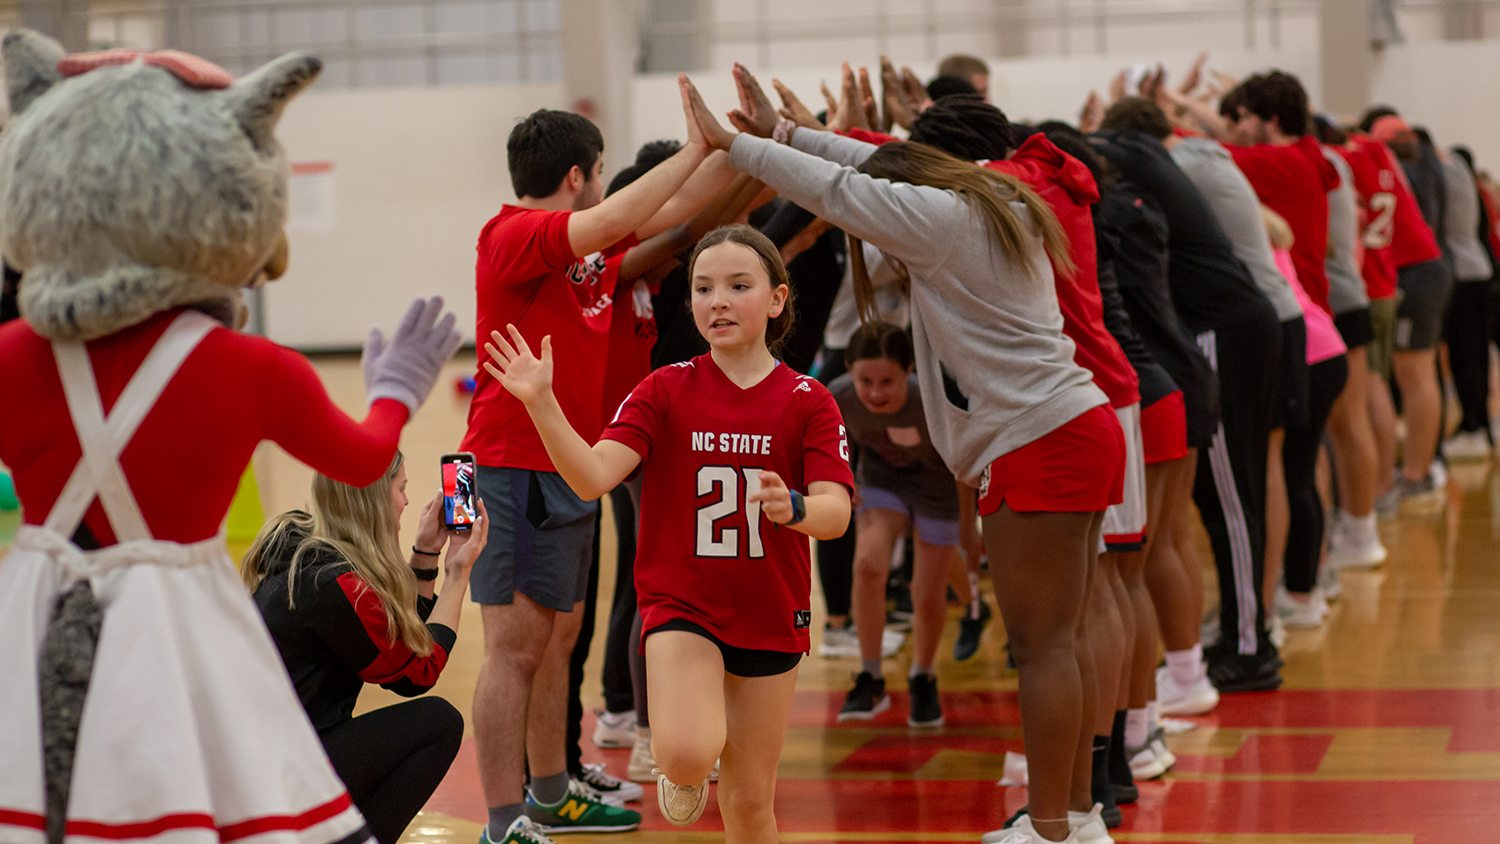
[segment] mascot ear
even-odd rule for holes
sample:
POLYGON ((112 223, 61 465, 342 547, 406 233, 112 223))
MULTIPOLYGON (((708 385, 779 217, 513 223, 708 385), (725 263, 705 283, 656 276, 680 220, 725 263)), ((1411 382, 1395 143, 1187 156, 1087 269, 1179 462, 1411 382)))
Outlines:
POLYGON ((61 43, 32 30, 17 29, 6 34, 0 47, 3 56, 7 81, 9 105, 12 115, 20 114, 38 98, 63 78, 56 65, 66 55, 61 43))
POLYGON ((290 53, 270 62, 238 81, 226 92, 232 111, 257 150, 263 149, 273 141, 273 130, 287 101, 313 81, 321 71, 322 63, 317 57, 306 53, 290 53))

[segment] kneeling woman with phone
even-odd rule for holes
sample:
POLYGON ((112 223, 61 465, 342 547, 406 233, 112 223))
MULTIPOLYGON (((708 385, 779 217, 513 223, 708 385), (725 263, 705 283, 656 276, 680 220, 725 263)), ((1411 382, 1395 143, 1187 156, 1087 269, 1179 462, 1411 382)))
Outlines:
POLYGON ((442 697, 426 697, 353 716, 357 696, 367 681, 411 698, 434 686, 453 648, 471 566, 487 539, 487 523, 482 501, 472 530, 445 530, 442 495, 424 505, 410 558, 400 552, 399 518, 408 502, 403 456, 398 452, 384 476, 363 489, 314 475, 311 513, 294 510, 274 518, 263 528, 244 559, 241 571, 289 672, 298 695, 334 767, 380 844, 394 844, 439 784, 457 753, 463 734, 463 716, 442 697), (435 595, 438 557, 446 544, 444 593, 435 595))
POLYGON ((706 806, 710 770, 722 755, 718 800, 728 841, 775 842, 776 824, 772 808, 776 774, 800 658, 809 648, 811 574, 808 535, 824 540, 842 535, 848 525, 852 482, 842 420, 831 394, 814 379, 794 373, 772 355, 792 322, 786 271, 775 245, 748 226, 725 226, 708 233, 698 244, 688 264, 693 320, 710 345, 710 353, 653 372, 629 395, 597 444, 591 447, 568 423, 552 391, 553 369, 550 337, 541 338, 538 359, 513 325, 508 340, 495 331, 485 368, 526 406, 559 473, 583 500, 597 499, 639 469, 643 482, 635 579, 643 625, 653 752, 658 768, 658 806, 669 821, 682 827, 696 821, 706 806))

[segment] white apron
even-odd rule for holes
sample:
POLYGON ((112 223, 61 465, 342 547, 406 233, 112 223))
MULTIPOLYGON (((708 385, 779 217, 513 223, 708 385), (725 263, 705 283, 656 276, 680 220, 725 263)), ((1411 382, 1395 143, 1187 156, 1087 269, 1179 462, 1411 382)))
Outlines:
POLYGON ((78 732, 66 826, 68 844, 122 841, 186 844, 236 841, 251 844, 323 844, 372 840, 312 730, 261 618, 218 537, 188 545, 152 539, 117 458, 178 368, 216 321, 189 310, 173 322, 132 378, 106 420, 86 349, 80 343, 54 343, 55 357, 83 456, 42 527, 22 526, 0 568, 0 841, 29 844, 46 842, 38 658, 57 596, 85 577, 91 584, 103 621, 78 732), (101 502, 119 544, 95 551, 80 551, 70 540, 95 497, 101 502))

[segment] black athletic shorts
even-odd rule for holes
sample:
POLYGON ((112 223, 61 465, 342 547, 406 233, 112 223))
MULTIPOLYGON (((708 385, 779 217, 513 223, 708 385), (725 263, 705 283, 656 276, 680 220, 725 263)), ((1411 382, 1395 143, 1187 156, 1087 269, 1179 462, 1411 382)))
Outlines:
POLYGON ((1374 338, 1374 330, 1370 307, 1366 306, 1334 315, 1334 324, 1347 348, 1351 350, 1368 345, 1374 338))
POLYGON ((1453 275, 1445 260, 1439 258, 1398 269, 1398 286, 1402 294, 1398 305, 1394 349, 1399 352, 1421 351, 1435 348, 1441 342, 1443 319, 1454 283, 1453 275))
POLYGON ((727 673, 743 677, 757 677, 778 675, 794 669, 802 657, 801 653, 740 648, 726 644, 700 625, 684 619, 672 619, 644 633, 642 639, 656 632, 672 630, 689 632, 706 638, 717 646, 721 652, 727 673))

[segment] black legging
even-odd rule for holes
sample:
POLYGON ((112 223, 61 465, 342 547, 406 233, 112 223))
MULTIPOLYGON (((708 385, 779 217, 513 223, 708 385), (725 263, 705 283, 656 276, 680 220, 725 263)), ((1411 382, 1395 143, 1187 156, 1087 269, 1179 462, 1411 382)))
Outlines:
POLYGON ((403 702, 360 715, 319 736, 330 760, 379 844, 394 844, 443 779, 457 753, 463 737, 464 721, 458 710, 443 698, 430 696, 403 702))
POLYGON ((1455 284, 1449 303, 1444 330, 1453 382, 1462 411, 1462 417, 1458 428, 1460 432, 1488 431, 1489 353, 1491 326, 1491 281, 1470 281, 1455 284))
POLYGON ((630 666, 632 647, 631 630, 637 607, 637 600, 633 577, 633 565, 637 550, 637 526, 636 507, 630 490, 624 483, 609 492, 613 509, 618 548, 613 596, 606 637, 601 679, 605 708, 610 713, 626 712, 634 707, 633 681, 630 666))
POLYGON ((1344 387, 1348 374, 1347 356, 1341 354, 1308 367, 1308 425, 1286 428, 1282 457, 1290 513, 1288 537, 1284 557, 1284 577, 1286 589, 1291 592, 1308 593, 1315 587, 1324 533, 1324 510, 1316 485, 1316 465, 1326 422, 1335 401, 1344 387))

